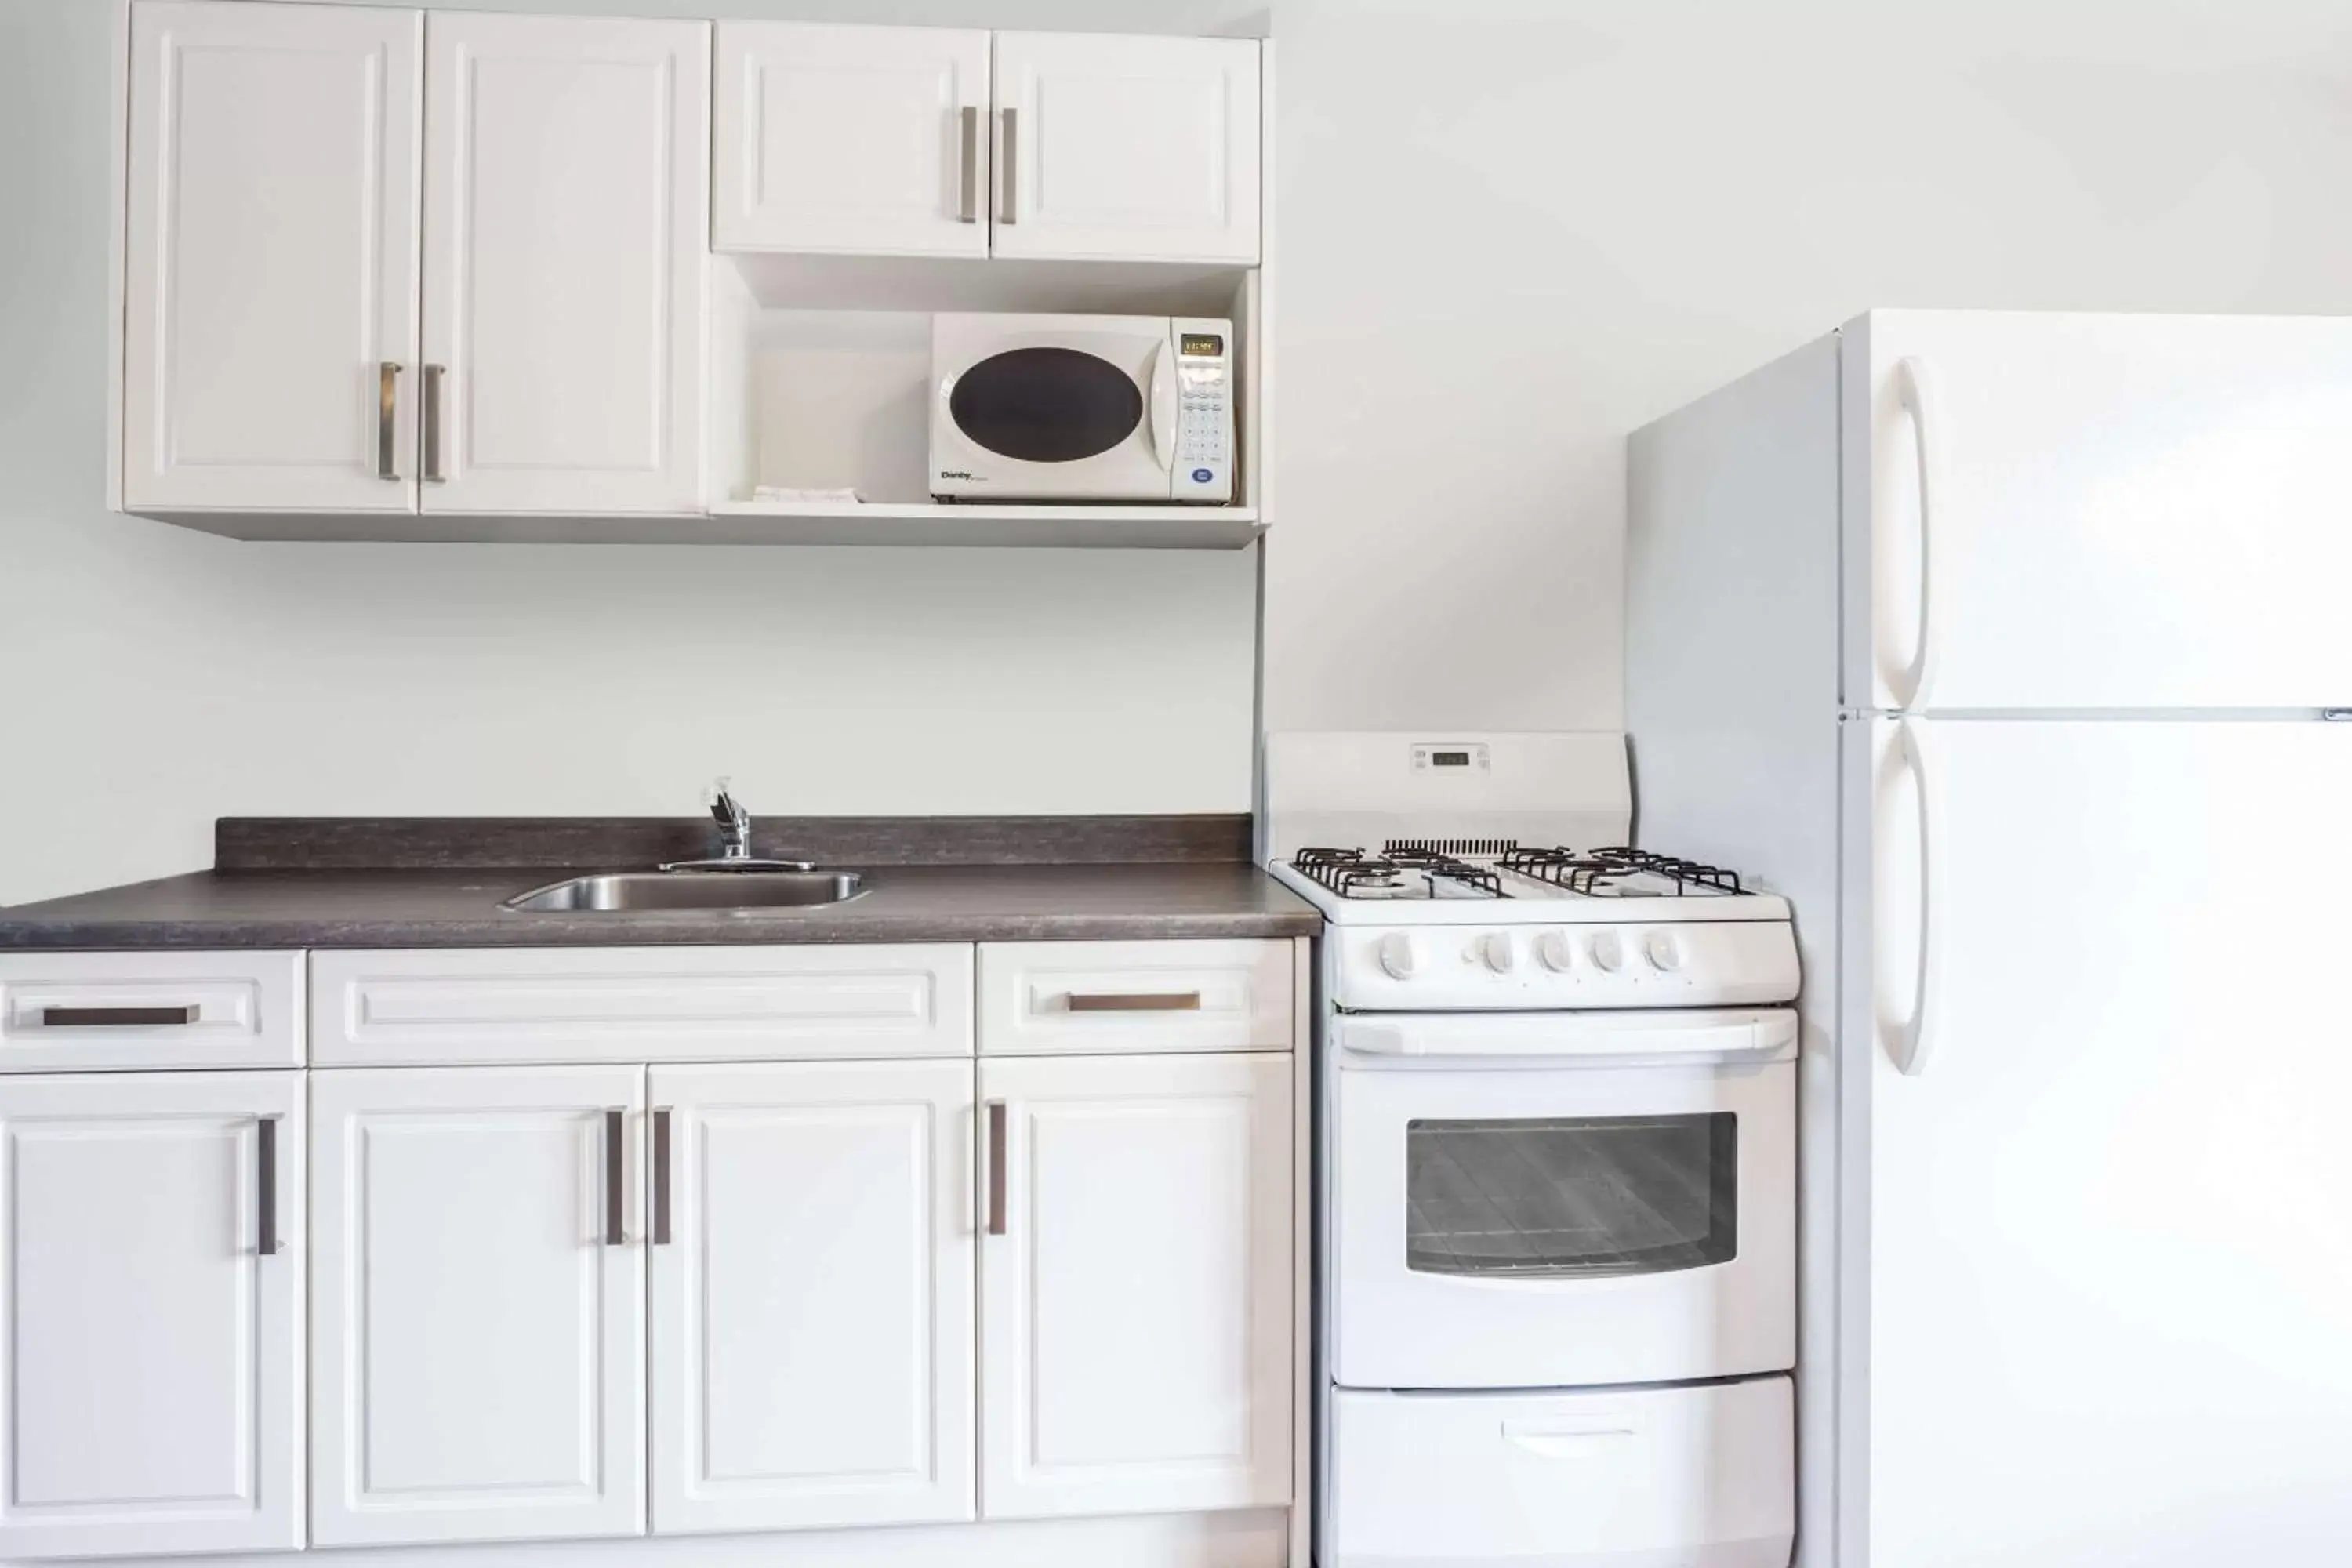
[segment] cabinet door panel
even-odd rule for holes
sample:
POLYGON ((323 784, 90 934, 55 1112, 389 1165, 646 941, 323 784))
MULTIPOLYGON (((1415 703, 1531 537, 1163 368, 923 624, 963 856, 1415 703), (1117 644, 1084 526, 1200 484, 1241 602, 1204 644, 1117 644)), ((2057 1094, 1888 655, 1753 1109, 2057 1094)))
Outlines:
POLYGON ((1076 258, 1115 258, 1247 263, 1258 260, 1260 238, 1260 56, 1255 40, 1002 33, 994 46, 996 195, 992 247, 998 256, 1076 258))
POLYGON ((989 35, 982 31, 784 23, 719 23, 714 141, 714 245, 717 249, 985 256, 988 248, 989 35))
POLYGON ((280 1549, 301 1545, 301 1105, 297 1074, 123 1074, 0 1080, 0 1558, 280 1549), (271 1158, 278 1251, 261 1254, 264 1154, 271 1158))
POLYGON ((667 1180, 672 1241, 653 1247, 655 1527, 657 1531, 782 1529, 971 1520, 973 1516, 973 1242, 967 1160, 973 1079, 968 1061, 653 1069, 650 1100, 670 1118, 667 1180))
POLYGON ((427 23, 423 359, 445 371, 427 422, 437 421, 438 444, 428 438, 422 506, 428 511, 682 512, 698 510, 707 208, 709 30, 706 24, 434 12, 427 23))
POLYGON ((144 0, 132 8, 126 229, 123 497, 127 507, 413 510, 415 476, 403 442, 414 407, 418 11, 144 0), (381 365, 397 363, 394 483, 379 478, 381 365))
POLYGON ((1003 1228, 982 1242, 982 1512, 999 1518, 1273 1506, 1290 1499, 1291 1201, 1290 1059, 1285 1055, 982 1060, 979 1072, 985 1120, 1004 1106, 1003 1228))
POLYGON ((313 1544, 331 1545, 631 1534, 643 1531, 643 1257, 633 1229, 618 1246, 607 1241, 608 1195, 627 1171, 614 1167, 608 1117, 623 1115, 622 1167, 642 1101, 643 1068, 614 1068, 313 1073, 315 1239, 313 1544))

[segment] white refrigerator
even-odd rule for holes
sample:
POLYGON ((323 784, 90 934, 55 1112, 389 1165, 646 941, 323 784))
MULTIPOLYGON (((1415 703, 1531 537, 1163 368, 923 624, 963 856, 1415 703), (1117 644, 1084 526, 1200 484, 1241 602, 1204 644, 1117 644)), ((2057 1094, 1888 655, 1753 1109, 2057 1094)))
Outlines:
POLYGON ((1806 1568, 2334 1568, 2352 1560, 2352 320, 1876 311, 1636 433, 1629 448, 1627 689, 1639 841, 1748 870, 1793 900, 1805 963, 1799 1563, 1806 1568))

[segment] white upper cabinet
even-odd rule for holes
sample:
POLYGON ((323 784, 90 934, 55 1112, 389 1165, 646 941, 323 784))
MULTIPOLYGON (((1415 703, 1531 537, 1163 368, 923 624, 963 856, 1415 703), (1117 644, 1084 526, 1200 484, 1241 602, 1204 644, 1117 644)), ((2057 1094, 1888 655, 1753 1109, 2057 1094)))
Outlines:
POLYGON ((994 40, 994 254, 1006 257, 1145 259, 1254 264, 1260 252, 1260 48, 1255 40, 1002 33, 994 40))
POLYGON ((718 23, 713 139, 714 245, 719 250, 776 250, 985 257, 989 242, 989 35, 982 31, 785 23, 718 23))
POLYGON ((436 12, 427 16, 423 342, 424 363, 423 510, 455 512, 684 512, 698 510, 706 250, 709 31, 705 24, 436 12))
POLYGON ((644 1080, 642 1067, 314 1071, 312 1075, 312 1544, 332 1546, 636 1534, 644 1531, 644 1256, 628 1195, 644 1080))
POLYGON ((983 1517, 997 1519, 1280 1506, 1291 1499, 1292 1135, 1289 1058, 1265 1055, 982 1059, 985 1232, 982 1245, 982 1491, 983 1517))
POLYGON ((0 1079, 0 1559, 293 1549, 302 1544, 302 1148, 299 1075, 287 1072, 117 1074, 0 1079))
POLYGON ((964 1521, 973 1518, 974 1248, 969 1145, 974 1079, 970 1060, 653 1068, 651 1072, 652 1525, 656 1532, 799 1529, 964 1521))
POLYGON ((415 350, 418 57, 421 13, 351 7, 143 0, 132 10, 125 222, 122 496, 131 509, 411 510, 416 502, 411 435, 415 350))

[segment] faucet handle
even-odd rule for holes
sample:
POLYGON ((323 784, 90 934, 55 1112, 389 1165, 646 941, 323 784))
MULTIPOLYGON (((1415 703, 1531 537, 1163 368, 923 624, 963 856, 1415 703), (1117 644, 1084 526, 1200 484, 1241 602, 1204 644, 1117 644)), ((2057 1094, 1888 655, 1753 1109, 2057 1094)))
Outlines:
POLYGON ((732 830, 740 829, 749 823, 749 815, 731 795, 731 779, 727 776, 718 777, 705 793, 704 803, 713 818, 721 827, 732 830))

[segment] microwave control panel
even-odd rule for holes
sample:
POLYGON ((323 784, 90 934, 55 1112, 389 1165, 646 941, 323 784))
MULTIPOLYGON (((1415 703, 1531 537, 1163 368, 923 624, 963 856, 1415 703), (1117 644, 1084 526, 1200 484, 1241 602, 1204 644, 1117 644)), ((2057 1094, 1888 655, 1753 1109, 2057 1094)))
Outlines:
POLYGON ((1179 403, 1171 497, 1181 501, 1225 503, 1233 500, 1235 444, 1232 368, 1233 329, 1229 321, 1178 318, 1170 322, 1178 374, 1179 403))

